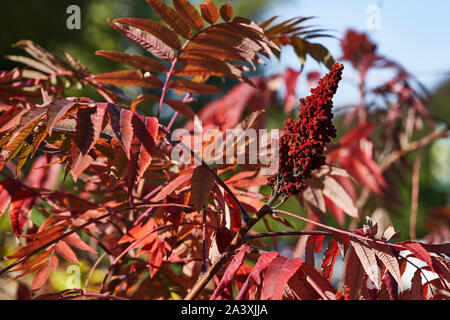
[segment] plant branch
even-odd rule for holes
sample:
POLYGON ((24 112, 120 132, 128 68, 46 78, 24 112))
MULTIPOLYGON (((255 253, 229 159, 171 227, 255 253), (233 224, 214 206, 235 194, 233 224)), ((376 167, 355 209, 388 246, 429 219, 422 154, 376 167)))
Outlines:
MULTIPOLYGON (((167 130, 170 130, 179 114, 178 110, 177 112, 176 110, 172 117, 167 127, 167 130)), ((182 102, 187 102, 189 99, 191 94, 189 93, 188 92, 184 98, 183 98, 182 102)))
POLYGON ((411 203, 411 210, 410 221, 409 232, 411 240, 416 240, 416 230, 417 216, 418 208, 419 186, 419 181, 420 169, 421 161, 423 153, 423 148, 418 153, 414 162, 413 170, 412 175, 412 180, 411 203))
POLYGON ((422 148, 428 145, 434 141, 440 138, 444 137, 448 135, 448 129, 447 127, 439 131, 434 132, 426 136, 421 139, 408 144, 405 148, 396 151, 390 154, 385 160, 381 166, 381 170, 383 171, 387 170, 390 166, 398 160, 403 157, 407 154, 411 152, 422 148))
POLYGON ((87 222, 75 228, 48 242, 42 245, 26 255, 1 270, 0 271, 0 275, 1 275, 27 259, 38 252, 55 243, 78 231, 79 231, 90 225, 94 223, 97 223, 106 218, 116 213, 114 212, 110 212, 108 213, 93 219, 88 220, 87 222))
POLYGON ((302 217, 285 211, 279 210, 274 210, 273 212, 277 214, 283 214, 303 221, 309 223, 316 225, 316 226, 324 228, 341 234, 345 234, 351 237, 357 238, 363 240, 390 246, 390 247, 394 247, 405 250, 408 250, 405 246, 397 244, 388 243, 388 242, 367 237, 359 235, 359 234, 333 227, 325 225, 321 223, 302 217))
POLYGON ((164 126, 160 125, 160 129, 168 135, 170 136, 168 140, 173 146, 180 145, 182 148, 191 153, 191 155, 205 167, 214 177, 217 183, 227 191, 228 193, 239 207, 242 215, 242 219, 246 224, 249 220, 249 216, 246 210, 242 204, 231 190, 226 184, 218 175, 212 167, 208 164, 192 150, 182 142, 179 140, 172 140, 172 136, 170 131, 165 128, 164 126))
POLYGON ((267 204, 263 205, 251 218, 249 218, 248 222, 244 222, 239 231, 235 236, 228 247, 225 250, 218 260, 211 265, 203 275, 201 275, 188 294, 183 298, 186 300, 191 300, 195 299, 214 276, 220 269, 232 256, 237 248, 239 248, 245 241, 245 237, 247 233, 261 218, 267 214, 272 212, 271 207, 276 197, 272 195, 269 200, 267 204))
POLYGON ((269 232, 260 234, 248 235, 244 237, 244 242, 258 238, 268 237, 285 236, 291 236, 312 235, 323 235, 328 236, 332 235, 332 232, 323 231, 311 230, 306 230, 304 231, 291 231, 273 232, 269 232))

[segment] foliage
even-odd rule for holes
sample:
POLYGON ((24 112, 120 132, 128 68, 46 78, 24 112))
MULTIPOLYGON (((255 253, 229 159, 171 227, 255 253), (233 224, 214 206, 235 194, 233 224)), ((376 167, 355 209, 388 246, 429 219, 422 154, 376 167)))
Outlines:
MULTIPOLYGON (((449 242, 416 241, 417 192, 412 195, 410 241, 393 242, 399 235, 392 226, 381 226, 369 216, 370 202, 376 201, 387 211, 394 211, 399 202, 397 177, 405 172, 405 156, 448 134, 448 129, 434 130, 435 122, 411 84, 415 79, 396 63, 379 55, 369 39, 351 30, 343 42, 344 52, 343 61, 350 61, 360 75, 361 102, 346 113, 347 132, 334 142, 329 141, 337 133, 332 123, 332 97, 338 88, 343 66, 335 63, 327 49, 312 40, 325 35, 319 30, 304 25, 309 16, 278 22, 273 18, 259 24, 247 18, 235 16, 230 3, 218 7, 210 0, 200 5, 200 11, 186 0, 174 0, 171 7, 161 0, 146 0, 163 22, 138 18, 120 18, 109 21, 111 27, 149 53, 151 57, 101 50, 96 54, 135 68, 93 75, 80 61, 65 52, 59 58, 28 39, 16 43, 30 55, 8 57, 27 66, 0 72, 0 170, 0 213, 8 213, 12 231, 20 246, 17 251, 8 253, 9 264, 0 271, 17 279, 33 274, 31 286, 19 285, 18 298, 24 298, 29 289, 35 298, 73 299, 87 297, 106 299, 196 299, 448 299, 450 286, 449 242), (277 103, 276 94, 285 84, 284 111, 289 115, 293 113, 296 80, 300 73, 290 69, 283 74, 266 77, 247 77, 248 72, 269 59, 278 56, 285 45, 292 46, 303 65, 309 55, 330 69, 307 98, 302 100, 297 120, 288 120, 279 146, 268 139, 260 144, 271 154, 279 150, 279 170, 269 179, 263 172, 267 165, 261 162, 240 164, 234 152, 232 161, 209 163, 203 160, 210 142, 191 149, 188 142, 195 137, 195 125, 201 119, 203 128, 215 128, 223 138, 228 129, 261 129, 267 126, 266 108, 277 103), (79 264, 82 259, 92 265, 84 287, 54 292, 47 281, 61 263, 79 264), (223 90, 209 80, 213 77, 240 81, 231 90, 206 105, 197 115, 190 105, 199 95, 218 94, 223 90), (392 80, 373 90, 366 89, 365 81, 369 71, 376 68, 390 69, 394 75, 392 80), (282 255, 275 240, 282 235, 300 237, 294 257, 282 255), (100 103, 88 97, 68 97, 66 91, 69 86, 90 86, 105 99, 100 103), (172 127, 180 114, 188 120, 184 127, 191 133, 181 139, 173 134, 172 127), (279 209, 288 198, 299 200, 307 216, 279 209), (303 230, 272 231, 268 220, 292 229, 292 218, 308 223, 303 230), (152 89, 151 93, 130 98, 117 86, 134 86, 152 89), (334 267, 340 256, 345 263, 342 285, 332 282, 334 267), (189 152, 190 163, 182 163, 170 157, 177 146, 189 152), (106 263, 107 270, 101 282, 88 286, 92 273, 106 263), (173 109, 173 116, 167 126, 160 123, 163 106, 173 109), (407 266, 415 268, 411 285, 405 285, 403 277, 407 266), (143 100, 157 103, 156 112, 141 109, 143 100), (264 237, 273 238, 275 250, 268 250, 264 237), (315 269, 315 258, 323 251, 321 268, 315 269), (340 228, 325 223, 330 216, 338 221, 340 228), (367 102, 373 94, 383 106, 367 102), (256 233, 262 222, 267 230, 263 233, 256 233), (33 212, 38 212, 43 221, 33 218, 33 212), (35 157, 30 169, 26 161, 35 157), (346 216, 352 219, 345 229, 346 216), (66 183, 58 181, 60 173, 66 183), (363 41, 353 42, 355 36, 363 41)), ((250 141, 242 135, 228 147, 251 159, 250 141)), ((419 159, 414 164, 412 188, 417 188, 419 159)), ((223 159, 225 154, 214 154, 215 159, 223 159)))

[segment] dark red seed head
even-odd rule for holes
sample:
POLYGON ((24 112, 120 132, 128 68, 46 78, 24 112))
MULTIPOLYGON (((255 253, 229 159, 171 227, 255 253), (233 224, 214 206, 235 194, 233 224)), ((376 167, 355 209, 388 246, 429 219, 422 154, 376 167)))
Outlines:
POLYGON ((269 178, 269 185, 276 187, 278 183, 279 192, 290 195, 297 194, 305 189, 304 179, 310 178, 313 170, 317 169, 325 163, 324 148, 331 138, 336 138, 336 130, 332 122, 333 115, 332 110, 333 105, 332 98, 336 91, 342 75, 343 64, 335 64, 330 72, 320 80, 317 87, 311 90, 311 95, 305 98, 300 99, 300 108, 298 116, 296 120, 290 120, 285 121, 286 129, 279 142, 279 168, 277 173, 269 178))

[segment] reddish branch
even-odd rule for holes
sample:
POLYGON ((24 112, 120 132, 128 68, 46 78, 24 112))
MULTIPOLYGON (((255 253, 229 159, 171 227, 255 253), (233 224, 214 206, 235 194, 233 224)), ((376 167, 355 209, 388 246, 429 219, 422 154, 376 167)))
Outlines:
POLYGON ((419 178, 421 161, 423 153, 423 149, 421 149, 415 159, 413 168, 412 179, 412 186, 411 203, 411 207, 410 224, 409 231, 411 240, 416 240, 416 226, 418 206, 419 188, 419 178))
POLYGON ((312 95, 300 100, 301 104, 298 120, 293 121, 289 119, 285 122, 286 130, 279 143, 279 168, 277 174, 269 178, 269 183, 272 187, 272 193, 268 202, 250 219, 243 215, 243 224, 231 243, 222 255, 198 280, 185 299, 195 299, 205 286, 234 253, 246 240, 248 231, 262 218, 268 213, 272 213, 272 205, 281 194, 290 195, 299 193, 305 189, 304 179, 309 178, 312 171, 319 168, 325 161, 324 150, 331 137, 336 137, 336 131, 331 121, 333 115, 331 110, 333 105, 332 98, 336 91, 341 78, 343 66, 339 64, 335 64, 330 72, 319 81, 319 85, 311 91, 312 95))
POLYGON ((191 155, 205 167, 214 177, 216 181, 220 186, 224 188, 234 201, 238 205, 240 209, 243 221, 246 222, 249 220, 249 216, 246 210, 242 204, 231 190, 226 184, 218 175, 213 168, 209 165, 199 156, 191 149, 179 140, 172 139, 171 132, 167 130, 164 126, 160 125, 160 129, 168 135, 170 136, 168 140, 174 146, 179 144, 182 148, 191 153, 191 155))
POLYGON ((244 222, 239 231, 235 236, 230 244, 223 253, 218 260, 211 265, 203 275, 199 277, 199 278, 187 295, 185 296, 184 300, 192 300, 196 298, 213 277, 220 269, 220 268, 226 264, 233 255, 236 249, 240 247, 245 241, 245 237, 248 231, 264 216, 268 213, 272 212, 271 206, 275 200, 272 196, 268 203, 262 206, 253 216, 249 218, 248 222, 244 222))
POLYGON ((157 117, 159 120, 162 107, 170 79, 173 74, 175 66, 178 61, 180 55, 183 51, 185 47, 189 44, 191 40, 189 38, 183 45, 178 54, 174 59, 171 64, 169 71, 167 72, 165 82, 163 86, 161 95, 158 107, 157 117))
POLYGON ((13 263, 9 265, 1 270, 0 271, 0 275, 6 272, 22 262, 26 260, 35 254, 51 245, 56 243, 72 234, 81 230, 94 223, 97 223, 106 218, 110 216, 115 214, 115 212, 110 212, 103 215, 93 219, 89 219, 88 221, 81 225, 65 233, 51 241, 42 245, 34 250, 28 254, 22 257, 13 263))
POLYGON ((317 226, 320 227, 330 230, 334 232, 344 234, 348 236, 357 238, 359 239, 390 246, 391 247, 395 247, 404 250, 409 250, 405 246, 397 244, 388 243, 385 241, 359 235, 359 234, 349 231, 344 230, 337 228, 325 225, 315 221, 281 210, 274 210, 273 212, 277 214, 281 214, 289 216, 317 226))
POLYGON ((448 136, 448 128, 443 129, 432 133, 426 136, 419 140, 410 143, 404 148, 400 150, 391 153, 386 159, 381 166, 381 170, 384 171, 390 167, 395 162, 409 153, 415 151, 424 147, 428 145, 434 141, 440 138, 448 136))
MULTIPOLYGON (((46 243, 35 249, 26 255, 15 261, 15 262, 0 270, 0 275, 8 271, 17 265, 23 262, 28 259, 35 254, 53 244, 54 244, 76 232, 83 230, 89 225, 101 222, 104 219, 117 214, 121 212, 130 210, 146 208, 151 207, 177 207, 185 209, 192 209, 191 207, 178 204, 147 204, 143 205, 139 205, 125 208, 113 209, 109 212, 96 218, 90 219, 83 224, 73 229, 46 243)), ((104 208, 99 208, 99 210, 108 210, 108 208, 102 207, 104 208)))
POLYGON ((274 232, 270 232, 259 234, 249 235, 245 236, 244 241, 246 242, 254 239, 266 237, 288 236, 292 236, 311 235, 315 235, 313 236, 320 235, 328 236, 332 235, 332 232, 321 231, 313 230, 306 230, 302 231, 290 231, 274 232))

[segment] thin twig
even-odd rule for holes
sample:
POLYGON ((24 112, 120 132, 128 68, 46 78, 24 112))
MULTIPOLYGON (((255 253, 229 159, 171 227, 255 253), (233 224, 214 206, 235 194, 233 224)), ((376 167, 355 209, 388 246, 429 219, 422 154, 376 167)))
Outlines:
POLYGON ((249 221, 249 216, 247 212, 242 204, 231 190, 226 184, 218 175, 212 167, 208 164, 199 156, 192 150, 182 142, 179 140, 172 140, 171 132, 164 127, 165 126, 160 125, 160 129, 170 136, 168 140, 174 146, 179 144, 182 148, 191 153, 191 155, 205 167, 214 177, 217 183, 225 189, 239 207, 242 215, 242 219, 245 224, 249 221))
POLYGON ((88 286, 92 275, 95 270, 101 261, 107 254, 107 253, 105 250, 96 261, 92 267, 91 267, 84 284, 84 285, 85 290, 88 286))
POLYGON ((4 268, 0 270, 0 275, 6 272, 27 259, 38 252, 59 241, 76 232, 81 230, 90 225, 94 223, 96 223, 116 213, 114 212, 110 212, 106 214, 98 217, 97 218, 88 220, 87 222, 75 228, 48 242, 42 245, 34 250, 28 254, 22 257, 13 263, 4 268))
POLYGON ((323 235, 328 236, 332 235, 332 232, 323 231, 311 230, 305 230, 303 231, 291 231, 273 232, 269 232, 260 234, 248 235, 244 237, 244 242, 246 242, 253 239, 265 237, 289 236, 313 235, 323 235))
POLYGON ((423 153, 423 149, 420 149, 415 159, 413 168, 412 177, 411 211, 409 231, 411 240, 416 240, 416 230, 417 216, 418 208, 419 186, 419 181, 421 161, 423 153))
POLYGON ((397 244, 389 243, 385 241, 375 239, 359 235, 359 234, 333 227, 325 225, 315 221, 284 211, 280 210, 274 210, 273 212, 277 214, 283 214, 301 220, 305 222, 310 223, 323 228, 339 233, 348 235, 348 236, 357 238, 363 240, 390 246, 405 250, 408 250, 405 246, 397 244))
POLYGON ((200 213, 202 216, 203 221, 202 228, 202 262, 201 273, 203 274, 206 270, 206 249, 207 251, 206 244, 206 239, 207 235, 206 230, 207 230, 206 225, 206 210, 202 209, 200 213))
POLYGON ((265 215, 272 212, 271 207, 277 196, 272 193, 270 198, 267 204, 263 205, 248 221, 249 222, 244 222, 239 231, 235 236, 229 245, 222 254, 207 270, 202 276, 200 276, 188 294, 183 298, 186 300, 191 300, 195 299, 214 276, 218 272, 222 266, 226 264, 229 259, 234 255, 236 249, 240 247, 244 242, 244 238, 249 230, 265 215))
POLYGON ((395 162, 409 153, 422 148, 428 145, 432 142, 440 138, 444 137, 448 135, 448 127, 443 129, 432 133, 426 136, 419 140, 410 143, 404 148, 400 150, 394 152, 389 155, 386 159, 381 166, 381 171, 384 171, 390 167, 395 162))
MULTIPOLYGON (((175 121, 179 114, 178 110, 177 112, 176 110, 170 121, 167 127, 167 130, 170 130, 172 127, 175 121)), ((189 93, 188 92, 184 98, 183 98, 182 102, 187 102, 187 101, 190 97, 191 94, 189 93)))

